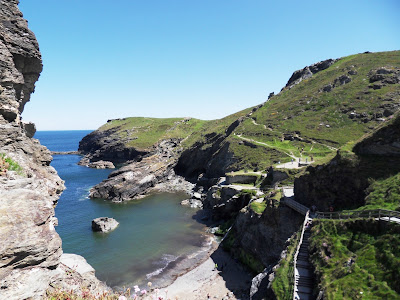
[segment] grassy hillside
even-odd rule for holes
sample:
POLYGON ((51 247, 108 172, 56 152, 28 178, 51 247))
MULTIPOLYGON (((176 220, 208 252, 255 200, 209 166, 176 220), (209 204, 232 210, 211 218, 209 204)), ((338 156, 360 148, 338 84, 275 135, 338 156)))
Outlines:
POLYGON ((184 139, 192 133, 195 132, 200 131, 207 121, 189 118, 156 118, 134 117, 129 118, 119 119, 109 121, 98 129, 98 131, 112 131, 116 138, 124 141, 127 147, 133 147, 141 150, 149 148, 158 142, 165 139, 172 138, 184 139))
POLYGON ((184 149, 194 152, 207 151, 207 155, 194 155, 204 160, 215 160, 211 165, 225 159, 224 170, 256 169, 261 170, 279 162, 287 162, 294 158, 314 158, 317 163, 324 161, 339 148, 350 144, 388 120, 400 108, 400 51, 368 53, 354 55, 340 59, 326 69, 314 74, 311 78, 305 79, 290 88, 286 88, 259 107, 247 109, 218 120, 205 121, 196 119, 172 118, 165 119, 149 118, 131 118, 112 120, 100 128, 98 132, 106 132, 115 139, 119 139, 125 146, 141 150, 148 149, 161 140, 168 138, 181 138, 184 149))
POLYGON ((316 74, 290 89, 284 89, 277 95, 273 97, 258 110, 248 118, 235 130, 236 138, 252 140, 254 144, 272 149, 281 153, 280 161, 286 161, 290 160, 289 154, 299 157, 313 156, 317 157, 324 157, 347 143, 358 139, 387 120, 400 107, 400 85, 397 83, 377 85, 374 77, 375 71, 382 67, 394 73, 384 75, 389 77, 398 76, 400 68, 400 51, 391 52, 356 54, 339 60, 328 68, 316 74), (323 90, 330 86, 330 91, 323 90), (341 84, 340 80, 349 82, 341 84))
POLYGON ((325 291, 324 296, 327 299, 400 299, 400 247, 400 227, 394 224, 372 220, 368 221, 361 220, 345 221, 322 220, 315 222, 312 230, 311 249, 311 260, 316 269, 320 289, 325 291))

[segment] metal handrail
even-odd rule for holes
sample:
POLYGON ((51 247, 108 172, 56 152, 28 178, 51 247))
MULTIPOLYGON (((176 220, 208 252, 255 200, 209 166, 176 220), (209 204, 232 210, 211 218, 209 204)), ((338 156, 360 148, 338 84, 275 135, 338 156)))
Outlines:
POLYGON ((296 287, 296 271, 297 259, 303 240, 304 233, 306 226, 306 225, 309 220, 309 213, 310 211, 308 210, 305 216, 304 223, 303 221, 302 229, 300 237, 294 257, 293 264, 294 262, 294 274, 293 272, 294 284, 295 286, 293 292, 293 299, 295 299, 296 287))
POLYGON ((329 212, 316 212, 315 217, 315 218, 330 219, 340 219, 361 218, 378 218, 379 220, 387 217, 389 222, 392 217, 395 217, 400 218, 400 212, 382 209, 375 209, 373 210, 361 210, 357 211, 355 210, 351 211, 329 212))

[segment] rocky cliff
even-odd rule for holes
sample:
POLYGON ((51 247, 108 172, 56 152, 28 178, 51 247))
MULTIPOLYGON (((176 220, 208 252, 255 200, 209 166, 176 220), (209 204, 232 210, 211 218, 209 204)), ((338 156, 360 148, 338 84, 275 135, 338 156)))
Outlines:
POLYGON ((164 140, 156 146, 156 151, 151 155, 145 157, 138 161, 133 161, 128 163, 119 169, 111 173, 107 179, 95 186, 90 191, 90 197, 106 199, 116 202, 126 201, 138 198, 150 192, 156 185, 168 180, 170 181, 170 191, 174 188, 185 191, 187 185, 183 184, 172 184, 172 178, 177 179, 173 170, 180 152, 179 141, 175 140, 164 140))
POLYGON ((21 114, 33 91, 42 69, 42 61, 35 35, 28 28, 27 23, 19 9, 17 0, 0 0, 0 7, 0 169, 0 299, 40 299, 47 289, 58 286, 70 289, 81 289, 81 284, 95 290, 102 285, 91 272, 89 277, 84 277, 65 262, 61 246, 61 240, 54 228, 58 221, 54 216, 54 208, 64 187, 63 181, 58 177, 57 173, 50 165, 52 158, 48 149, 40 145, 38 141, 32 138, 35 132, 35 124, 22 122, 21 114))
POLYGON ((365 200, 371 180, 376 180, 388 178, 400 172, 400 116, 398 112, 392 119, 381 126, 372 133, 367 135, 353 147, 353 151, 338 151, 337 155, 330 161, 323 165, 308 167, 306 174, 295 180, 295 194, 298 201, 309 207, 315 204, 319 210, 326 211, 332 206, 334 210, 353 209, 361 206, 365 204, 365 200))

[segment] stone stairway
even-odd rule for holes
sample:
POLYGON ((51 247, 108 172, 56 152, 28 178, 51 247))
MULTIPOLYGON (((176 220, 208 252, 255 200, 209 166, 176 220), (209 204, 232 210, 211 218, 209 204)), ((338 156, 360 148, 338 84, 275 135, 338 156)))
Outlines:
POLYGON ((309 254, 308 250, 310 233, 310 227, 307 225, 304 231, 302 243, 301 243, 297 257, 295 268, 295 280, 294 295, 294 299, 303 299, 307 300, 309 299, 313 299, 312 295, 314 280, 313 272, 312 267, 309 261, 309 254))

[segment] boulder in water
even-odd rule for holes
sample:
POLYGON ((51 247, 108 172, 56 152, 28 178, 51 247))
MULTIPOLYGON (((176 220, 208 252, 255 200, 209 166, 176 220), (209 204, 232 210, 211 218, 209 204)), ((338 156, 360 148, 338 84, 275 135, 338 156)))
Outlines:
POLYGON ((115 219, 107 217, 100 217, 92 220, 92 230, 95 231, 108 232, 114 230, 119 224, 115 219))

